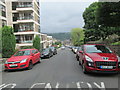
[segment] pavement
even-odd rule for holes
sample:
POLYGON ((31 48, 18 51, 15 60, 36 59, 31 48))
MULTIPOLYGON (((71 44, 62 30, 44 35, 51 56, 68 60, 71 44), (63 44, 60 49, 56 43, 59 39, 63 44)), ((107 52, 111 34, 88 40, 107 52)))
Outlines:
POLYGON ((58 50, 58 53, 59 54, 55 55, 49 59, 42 59, 41 63, 39 64, 34 65, 33 69, 31 70, 22 70, 7 72, 0 72, 0 75, 2 75, 2 82, 0 85, 0 90, 3 88, 40 88, 82 88, 87 88, 91 89, 96 88, 100 90, 104 90, 107 88, 118 88, 118 80, 119 74, 84 74, 82 71, 81 65, 80 67, 78 63, 78 62, 75 57, 75 54, 72 53, 71 50, 67 49, 63 50, 58 50))

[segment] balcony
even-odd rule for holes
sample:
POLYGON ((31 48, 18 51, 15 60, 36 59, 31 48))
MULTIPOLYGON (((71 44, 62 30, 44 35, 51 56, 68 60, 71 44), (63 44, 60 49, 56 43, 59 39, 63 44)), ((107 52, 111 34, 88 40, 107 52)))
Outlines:
POLYGON ((34 29, 32 28, 28 29, 18 29, 18 32, 25 32, 34 31, 34 29))
POLYGON ((17 8, 24 8, 33 7, 33 5, 31 4, 27 5, 17 5, 17 8))
POLYGON ((33 19, 33 16, 27 16, 29 17, 25 16, 27 17, 18 17, 18 20, 26 20, 33 19))

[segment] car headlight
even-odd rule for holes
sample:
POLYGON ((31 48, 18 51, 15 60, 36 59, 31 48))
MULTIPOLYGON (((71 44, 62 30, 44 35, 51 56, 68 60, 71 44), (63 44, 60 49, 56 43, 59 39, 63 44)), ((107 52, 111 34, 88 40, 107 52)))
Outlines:
POLYGON ((117 55, 118 61, 119 63, 120 61, 120 57, 118 56, 117 55))
POLYGON ((27 57, 25 60, 24 58, 21 62, 20 60, 20 63, 23 63, 27 61, 27 57))
POLYGON ((86 55, 85 54, 85 59, 90 62, 93 62, 93 60, 89 57, 86 55))

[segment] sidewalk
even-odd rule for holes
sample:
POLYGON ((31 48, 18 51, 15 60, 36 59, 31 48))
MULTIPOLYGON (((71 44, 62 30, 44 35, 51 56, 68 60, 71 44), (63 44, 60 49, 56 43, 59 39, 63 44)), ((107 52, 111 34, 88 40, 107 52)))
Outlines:
POLYGON ((1 73, 4 69, 4 64, 0 64, 0 71, 1 73))

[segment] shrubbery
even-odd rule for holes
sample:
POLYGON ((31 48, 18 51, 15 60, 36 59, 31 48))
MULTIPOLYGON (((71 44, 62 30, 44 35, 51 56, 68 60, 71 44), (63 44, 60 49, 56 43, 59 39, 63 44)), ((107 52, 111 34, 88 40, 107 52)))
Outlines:
POLYGON ((7 58, 14 54, 15 50, 16 42, 15 35, 13 33, 13 28, 8 26, 4 26, 1 30, 0 28, 0 31, 2 31, 2 56, 3 58, 7 58))
POLYGON ((39 50, 39 52, 41 47, 40 42, 40 38, 37 34, 33 41, 33 47, 39 50))

